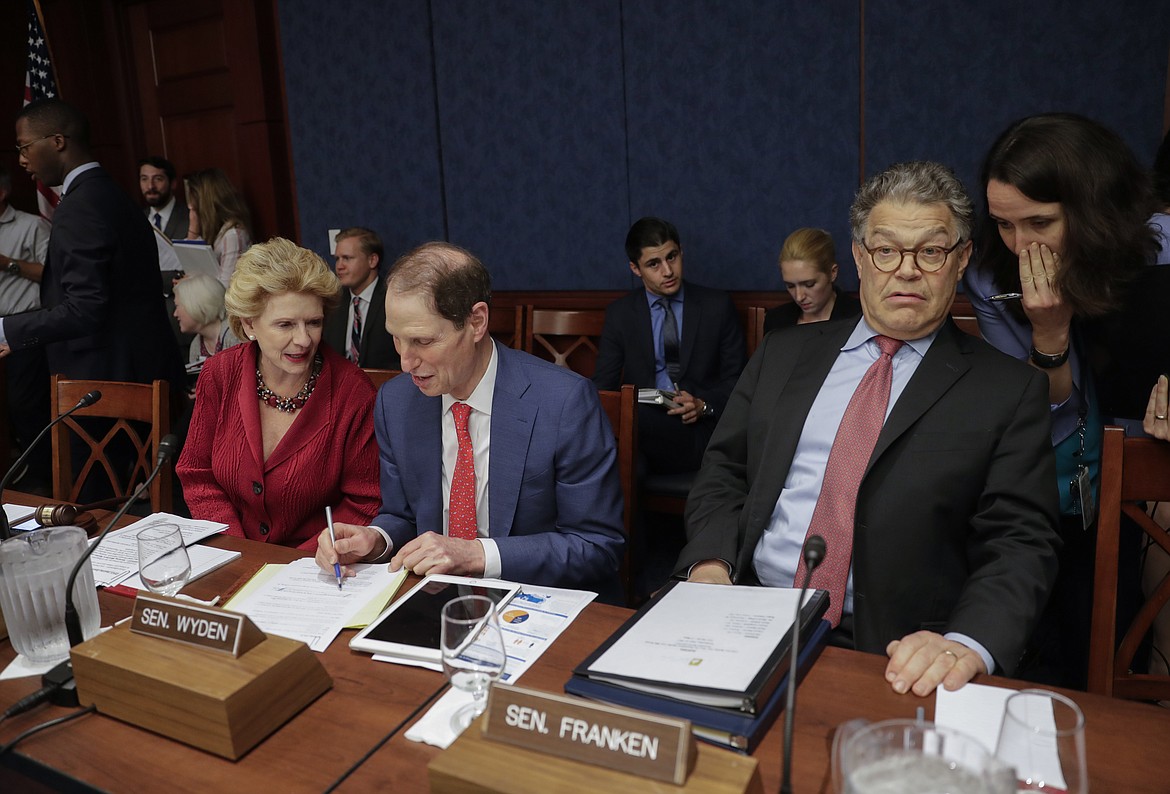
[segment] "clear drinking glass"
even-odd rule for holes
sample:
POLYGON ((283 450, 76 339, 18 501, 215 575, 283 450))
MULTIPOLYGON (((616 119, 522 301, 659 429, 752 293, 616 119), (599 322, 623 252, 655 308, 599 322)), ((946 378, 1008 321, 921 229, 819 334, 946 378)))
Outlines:
POLYGON ((474 702, 460 709, 452 716, 451 727, 457 733, 462 732, 486 708, 486 695, 491 683, 499 679, 505 669, 506 659, 503 640, 493 600, 482 595, 469 595, 456 598, 445 604, 442 611, 440 644, 444 671, 452 686, 473 693, 474 702))
POLYGON ((1011 695, 1007 700, 996 755, 1004 763, 1015 768, 1019 791, 1046 791, 1086 794, 1088 787, 1083 714, 1074 701, 1060 694, 1043 689, 1026 689, 1011 695))
POLYGON ((140 578, 151 592, 167 596, 175 596, 190 579, 191 567, 190 559, 179 527, 174 524, 159 524, 139 531, 137 538, 140 578))

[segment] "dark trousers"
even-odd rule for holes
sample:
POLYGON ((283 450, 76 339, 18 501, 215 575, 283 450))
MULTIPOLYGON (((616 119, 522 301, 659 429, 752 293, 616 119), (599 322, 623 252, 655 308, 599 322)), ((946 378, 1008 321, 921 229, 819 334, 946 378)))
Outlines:
POLYGON ((640 404, 638 420, 638 447, 648 472, 655 474, 672 474, 697 471, 715 426, 714 420, 704 418, 692 424, 683 424, 679 416, 667 414, 664 406, 640 404))

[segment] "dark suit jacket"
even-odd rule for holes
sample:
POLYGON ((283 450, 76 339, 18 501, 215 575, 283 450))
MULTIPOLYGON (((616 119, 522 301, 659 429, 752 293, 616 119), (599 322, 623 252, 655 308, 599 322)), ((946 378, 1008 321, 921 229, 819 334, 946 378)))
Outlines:
MULTIPOLYGON (((1057 570, 1057 492, 1049 434, 1047 378, 963 332, 947 321, 895 405, 882 430, 859 491, 853 532, 854 638, 857 649, 883 654, 887 643, 920 629, 962 632, 984 645, 1006 675, 1013 672, 1046 602, 1057 570)), ((748 365, 715 432, 687 503, 687 541, 679 560, 680 573, 704 558, 732 561, 734 582, 753 582, 752 557, 785 482, 806 416, 842 346, 857 323, 851 320, 808 324, 767 336, 748 365)))
MULTIPOLYGON (((387 369, 401 369, 400 358, 394 346, 392 338, 386 330, 386 320, 385 305, 386 287, 383 279, 378 277, 371 300, 368 315, 363 318, 363 330, 358 365, 364 368, 387 369)), ((347 289, 343 289, 341 302, 337 308, 327 316, 322 338, 344 357, 349 348, 349 332, 348 317, 349 307, 352 302, 352 293, 347 289)))
MULTIPOLYGON (((747 359, 742 326, 728 293, 684 282, 683 324, 680 341, 680 388, 710 403, 720 415, 747 359)), ((646 388, 655 386, 655 358, 650 312, 645 289, 640 287, 608 306, 593 381, 599 389, 616 390, 625 382, 646 388)))
MULTIPOLYGON (((593 386, 581 376, 525 353, 497 345, 498 367, 492 408, 488 490, 490 535, 500 552, 503 579, 549 586, 586 587, 616 593, 618 567, 623 554, 622 503, 614 438, 593 386)), ((423 532, 443 532, 441 398, 424 396, 406 375, 387 381, 379 391, 374 416, 380 456, 382 508, 373 523, 387 531, 397 548, 423 532)))
POLYGON ((159 288, 157 245, 149 224, 141 210, 102 168, 80 173, 56 209, 41 286, 41 310, 5 319, 5 333, 13 350, 44 346, 50 371, 74 378, 142 382, 169 378, 176 386, 184 381, 182 359, 174 336, 170 329, 159 288))
MULTIPOLYGON (((793 301, 770 309, 765 312, 763 332, 767 333, 773 330, 797 325, 802 312, 798 304, 793 301)), ((834 288, 837 294, 829 320, 845 319, 858 316, 861 312, 861 306, 858 298, 846 295, 841 291, 834 288)))
MULTIPOLYGON (((165 235, 172 240, 186 238, 189 225, 189 209, 183 197, 176 193, 174 193, 175 205, 170 216, 162 230, 165 235)), ((149 223, 153 226, 153 220, 154 208, 147 206, 144 211, 149 223)))

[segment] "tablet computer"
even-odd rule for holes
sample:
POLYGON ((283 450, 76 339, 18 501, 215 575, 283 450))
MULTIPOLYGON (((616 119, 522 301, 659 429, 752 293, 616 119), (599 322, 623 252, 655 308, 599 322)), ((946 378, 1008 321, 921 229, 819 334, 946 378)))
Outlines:
POLYGON ((354 650, 400 657, 437 664, 441 663, 440 640, 441 610, 447 602, 463 595, 484 595, 496 602, 497 610, 507 604, 520 589, 519 584, 504 581, 445 575, 429 575, 420 582, 350 641, 349 647, 354 650))

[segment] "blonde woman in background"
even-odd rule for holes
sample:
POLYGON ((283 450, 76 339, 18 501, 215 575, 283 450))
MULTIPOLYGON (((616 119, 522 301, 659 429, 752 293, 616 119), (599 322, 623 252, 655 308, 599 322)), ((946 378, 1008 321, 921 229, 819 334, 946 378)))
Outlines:
POLYGON ((188 239, 202 239, 211 244, 219 265, 218 279, 226 289, 229 284, 239 258, 252 244, 249 211, 241 195, 221 169, 211 168, 194 172, 185 178, 185 187, 189 210, 188 239))
POLYGON ((786 289, 793 299, 791 303, 769 309, 765 314, 764 332, 799 324, 858 316, 861 310, 858 300, 845 295, 836 288, 835 283, 838 273, 833 240, 827 231, 813 228, 800 228, 790 234, 783 244, 778 263, 786 289))

